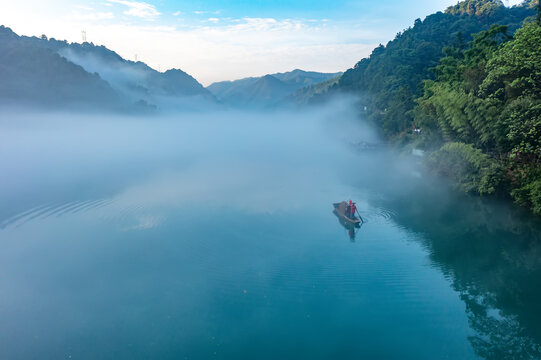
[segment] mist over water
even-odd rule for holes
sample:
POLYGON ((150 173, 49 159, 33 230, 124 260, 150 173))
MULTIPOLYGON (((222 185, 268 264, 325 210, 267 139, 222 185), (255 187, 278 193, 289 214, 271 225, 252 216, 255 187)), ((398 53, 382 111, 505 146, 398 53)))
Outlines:
MULTIPOLYGON (((366 126, 356 123, 354 113, 348 110, 345 103, 333 108, 323 108, 310 112, 237 112, 183 113, 144 118, 133 118, 63 114, 13 116, 8 113, 4 117, 1 152, 13 156, 3 156, 0 165, 5 171, 1 184, 6 196, 15 196, 20 203, 22 193, 34 193, 28 200, 40 203, 56 200, 58 191, 64 195, 86 196, 88 190, 95 192, 95 196, 120 196, 127 192, 137 192, 137 198, 142 202, 178 204, 213 201, 213 206, 247 206, 252 210, 260 207, 269 212, 287 208, 310 199, 313 192, 330 191, 339 176, 343 175, 345 184, 354 180, 348 178, 358 157, 351 149, 355 141, 378 142, 375 133, 366 126)), ((5 203, 1 210, 6 217, 13 205, 5 203)))
POLYGON ((510 352, 532 359, 540 355, 539 295, 540 222, 505 204, 459 196, 425 172, 418 158, 388 150, 375 131, 360 119, 348 101, 338 101, 327 106, 303 110, 260 112, 225 111, 191 112, 163 112, 158 116, 127 117, 68 113, 2 113, 0 119, 0 348, 0 358, 226 359, 433 358, 503 358, 510 352), (332 212, 332 202, 354 199, 366 223, 359 229, 345 229, 332 212))

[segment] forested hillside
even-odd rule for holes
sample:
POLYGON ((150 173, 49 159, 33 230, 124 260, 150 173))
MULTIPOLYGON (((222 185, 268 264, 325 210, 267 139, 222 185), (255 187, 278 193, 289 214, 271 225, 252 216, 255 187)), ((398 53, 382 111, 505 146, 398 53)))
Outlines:
POLYGON ((364 98, 362 106, 367 106, 366 114, 380 125, 386 135, 392 137, 401 132, 411 128, 412 115, 409 111, 413 109, 416 98, 423 94, 423 80, 436 77, 430 69, 436 66, 443 55, 443 49, 456 43, 467 43, 472 39, 472 35, 489 28, 492 24, 506 25, 510 35, 520 27, 524 19, 535 14, 534 10, 526 6, 507 8, 498 0, 468 0, 448 9, 445 13, 439 12, 429 16, 423 21, 417 19, 413 27, 399 34, 385 46, 381 45, 375 49, 369 58, 362 59, 351 69, 345 72, 334 90, 347 91, 354 91, 364 98))
POLYGON ((172 101, 185 97, 199 96, 203 99, 214 100, 212 94, 190 75, 179 69, 171 69, 164 72, 157 71, 142 62, 135 62, 124 59, 115 52, 103 46, 99 46, 86 42, 82 44, 74 43, 69 44, 62 42, 48 41, 49 46, 53 46, 59 54, 72 62, 81 66, 90 73, 97 73, 118 91, 124 94, 134 101, 142 99, 149 103, 161 105, 163 97, 168 98, 172 101))
POLYGON ((341 73, 322 73, 306 71, 297 69, 289 72, 272 74, 261 77, 254 77, 231 81, 224 81, 211 84, 208 88, 217 98, 225 104, 238 107, 266 107, 285 103, 290 100, 295 92, 301 89, 310 87, 341 75, 341 73))
POLYGON ((19 37, 8 28, 0 26, 0 103, 11 105, 15 104, 36 105, 50 107, 94 107, 104 109, 121 109, 128 105, 121 96, 112 89, 110 85, 98 75, 89 73, 79 66, 67 60, 58 54, 52 49, 46 47, 36 46, 19 37))
POLYGON ((81 44, 49 39, 44 35, 39 38, 22 36, 16 34, 10 29, 0 25, 0 99, 2 103, 34 105, 62 108, 88 108, 136 111, 175 107, 184 109, 199 106, 203 103, 207 106, 215 101, 214 96, 192 77, 180 69, 172 69, 165 72, 156 71, 142 62, 135 62, 124 59, 112 50, 86 42, 81 44))
POLYGON ((414 26, 400 34, 385 46, 377 47, 370 57, 362 60, 344 74, 338 83, 326 95, 339 92, 353 93, 358 97, 360 110, 364 116, 379 126, 386 137, 397 144, 414 146, 430 151, 429 164, 439 173, 451 179, 457 187, 467 192, 510 196, 519 203, 531 208, 536 214, 541 214, 541 30, 539 15, 536 13, 537 1, 527 1, 518 7, 506 8, 500 0, 466 0, 440 13, 429 16, 423 21, 417 20, 414 26))
POLYGON ((425 82, 425 95, 416 101, 419 105, 414 113, 414 125, 424 130, 421 139, 424 145, 446 143, 443 147, 432 155, 430 160, 434 168, 453 179, 457 185, 469 191, 484 194, 508 192, 518 202, 532 208, 535 213, 541 214, 541 26, 535 22, 529 22, 516 32, 514 38, 510 38, 504 26, 493 26, 490 30, 476 35, 474 41, 463 48, 459 46, 447 49, 447 55, 436 69, 437 80, 425 82))
POLYGON ((298 90, 293 94, 286 99, 298 105, 305 105, 309 103, 314 96, 319 96, 326 93, 330 88, 338 83, 341 75, 335 77, 328 80, 304 87, 298 90))

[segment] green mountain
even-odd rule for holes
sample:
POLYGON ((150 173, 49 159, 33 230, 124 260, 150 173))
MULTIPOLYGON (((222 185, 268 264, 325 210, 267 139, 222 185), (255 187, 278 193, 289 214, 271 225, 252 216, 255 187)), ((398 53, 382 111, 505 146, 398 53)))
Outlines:
POLYGON ((288 95, 292 90, 292 86, 289 84, 271 75, 267 75, 258 79, 246 89, 249 90, 242 94, 238 94, 238 98, 234 100, 236 105, 249 106, 264 106, 271 105, 277 102, 277 100, 281 99, 288 95))
POLYGON ((294 94, 298 90, 337 77, 341 73, 334 73, 330 74, 326 73, 310 72, 297 69, 290 72, 272 74, 261 77, 246 78, 234 81, 227 81, 214 83, 207 87, 221 102, 228 105, 241 107, 263 107, 275 105, 294 94))
POLYGON ((192 77, 179 69, 172 69, 162 73, 155 70, 143 63, 125 60, 116 53, 102 46, 96 46, 90 43, 70 43, 53 39, 19 36, 8 28, 0 26, 0 74, 3 80, 0 84, 0 101, 7 103, 23 102, 56 107, 74 107, 81 106, 123 110, 165 108, 192 108, 215 102, 214 96, 192 77))
POLYGON ((366 106, 366 116, 378 124, 387 136, 392 137, 411 128, 413 119, 411 112, 415 105, 415 99, 423 94, 423 80, 435 78, 431 69, 438 65, 440 59, 444 56, 443 49, 454 44, 472 41, 472 34, 488 29, 493 24, 508 26, 508 32, 512 35, 521 25, 525 18, 535 15, 535 11, 527 6, 517 6, 507 9, 500 0, 467 0, 449 8, 445 11, 428 16, 424 21, 417 19, 412 27, 399 34, 385 46, 381 45, 374 50, 370 57, 361 60, 353 68, 346 71, 332 91, 354 93, 360 98, 362 110, 366 106))
POLYGON ((282 81, 288 84, 293 85, 298 89, 320 83, 336 77, 342 75, 342 73, 327 73, 311 72, 297 69, 290 72, 280 73, 273 74, 273 76, 282 81))
POLYGON ((134 62, 124 59, 114 52, 102 46, 98 46, 88 43, 79 44, 73 43, 62 46, 54 46, 58 53, 70 61, 81 66, 90 73, 97 73, 110 84, 113 88, 134 100, 142 99, 150 103, 160 104, 166 101, 172 101, 186 97, 198 97, 204 100, 214 100, 213 95, 191 76, 179 69, 172 69, 162 73, 151 68, 142 62, 134 62))
POLYGON ((317 96, 328 93, 329 89, 338 83, 341 75, 335 77, 328 80, 304 87, 296 91, 286 99, 290 102, 299 105, 306 105, 310 103, 311 99, 317 96))
POLYGON ((96 108, 121 110, 130 105, 105 81, 99 75, 89 73, 81 67, 67 60, 49 47, 38 46, 28 38, 20 37, 8 28, 0 26, 0 103, 6 105, 25 104, 45 107, 96 108))

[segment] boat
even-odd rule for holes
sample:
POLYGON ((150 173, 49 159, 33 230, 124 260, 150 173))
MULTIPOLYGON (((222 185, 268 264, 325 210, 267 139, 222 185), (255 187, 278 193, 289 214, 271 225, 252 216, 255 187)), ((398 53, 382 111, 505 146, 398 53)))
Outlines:
POLYGON ((360 225, 363 221, 354 215, 353 219, 346 215, 347 205, 346 201, 341 201, 343 202, 333 204, 334 208, 334 209, 333 213, 342 221, 346 224, 356 225, 360 225))

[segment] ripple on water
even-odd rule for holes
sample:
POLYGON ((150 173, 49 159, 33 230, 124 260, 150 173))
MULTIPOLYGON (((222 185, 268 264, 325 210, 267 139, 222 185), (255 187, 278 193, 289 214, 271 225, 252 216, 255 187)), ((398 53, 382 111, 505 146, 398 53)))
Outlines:
POLYGON ((44 220, 53 217, 60 217, 74 214, 80 212, 85 212, 100 208, 112 203, 114 201, 110 199, 94 199, 90 200, 86 200, 65 202, 59 203, 50 203, 42 204, 20 212, 5 219, 0 222, 0 229, 17 228, 36 220, 44 220))
POLYGON ((32 214, 50 206, 49 204, 44 204, 46 205, 39 205, 27 210, 25 210, 12 216, 8 217, 0 222, 0 229, 4 229, 14 224, 28 216, 32 214))
POLYGON ((121 231, 149 229, 159 227, 166 217, 162 215, 156 215, 154 211, 149 210, 144 204, 134 203, 123 204, 123 203, 114 198, 101 198, 99 199, 88 199, 76 201, 71 201, 59 203, 49 203, 38 205, 15 214, 0 221, 0 230, 4 230, 12 228, 18 228, 33 222, 67 217, 85 214, 89 214, 97 220, 114 225, 121 231))
POLYGON ((389 209, 383 208, 377 207, 379 208, 373 208, 361 210, 360 209, 362 217, 365 222, 378 223, 388 223, 394 221, 398 214, 396 211, 389 209))

